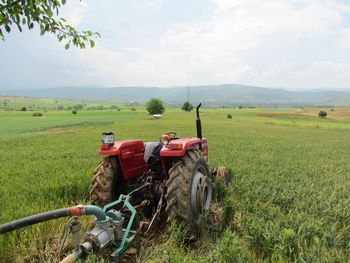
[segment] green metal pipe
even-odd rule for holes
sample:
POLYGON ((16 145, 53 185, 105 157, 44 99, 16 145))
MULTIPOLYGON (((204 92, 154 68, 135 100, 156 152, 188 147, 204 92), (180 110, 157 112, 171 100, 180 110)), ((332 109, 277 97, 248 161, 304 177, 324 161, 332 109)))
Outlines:
POLYGON ((88 206, 84 206, 83 209, 82 214, 89 215, 94 215, 96 218, 97 222, 102 222, 107 220, 108 218, 105 213, 100 207, 93 205, 86 205, 88 206))

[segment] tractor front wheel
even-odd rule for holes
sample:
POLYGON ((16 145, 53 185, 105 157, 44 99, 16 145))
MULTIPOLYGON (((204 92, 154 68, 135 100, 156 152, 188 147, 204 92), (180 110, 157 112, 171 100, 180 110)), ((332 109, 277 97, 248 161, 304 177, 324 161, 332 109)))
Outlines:
POLYGON ((177 159, 169 170, 169 178, 166 183, 167 191, 165 198, 167 202, 166 212, 168 216, 168 221, 175 219, 187 223, 191 231, 197 236, 200 234, 200 223, 201 217, 209 208, 211 202, 212 192, 212 179, 206 161, 198 150, 189 150, 184 157, 177 159))

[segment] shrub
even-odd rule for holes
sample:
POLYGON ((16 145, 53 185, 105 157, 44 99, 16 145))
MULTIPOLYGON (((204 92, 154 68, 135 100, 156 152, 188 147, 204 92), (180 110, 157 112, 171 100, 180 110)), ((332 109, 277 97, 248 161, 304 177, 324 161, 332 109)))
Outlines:
POLYGON ((323 119, 324 118, 326 118, 327 114, 328 113, 324 111, 320 111, 318 115, 319 117, 323 119))
POLYGON ((193 106, 194 105, 190 104, 187 100, 183 105, 181 109, 185 111, 188 111, 189 112, 193 110, 193 106))
POLYGON ((137 111, 136 110, 136 108, 132 107, 131 110, 133 112, 137 111))
POLYGON ((229 119, 232 119, 232 114, 227 114, 227 116, 225 116, 229 119))
POLYGON ((61 104, 60 106, 58 106, 57 110, 60 110, 58 111, 64 110, 64 108, 61 104))
POLYGON ((32 113, 32 116, 35 117, 42 117, 43 115, 43 113, 41 112, 36 112, 32 113))
POLYGON ((115 109, 119 111, 120 110, 118 106, 117 105, 114 105, 110 106, 110 109, 115 109))
POLYGON ((72 110, 72 114, 75 115, 79 112, 76 110, 72 110))
POLYGON ((27 111, 27 108, 25 107, 23 107, 19 110, 23 111, 27 111))
POLYGON ((153 115, 154 114, 162 114, 165 110, 164 104, 163 101, 157 98, 153 98, 149 100, 146 105, 146 108, 149 113, 149 114, 153 115))
POLYGON ((77 104, 72 107, 76 110, 82 110, 84 106, 81 104, 77 104))

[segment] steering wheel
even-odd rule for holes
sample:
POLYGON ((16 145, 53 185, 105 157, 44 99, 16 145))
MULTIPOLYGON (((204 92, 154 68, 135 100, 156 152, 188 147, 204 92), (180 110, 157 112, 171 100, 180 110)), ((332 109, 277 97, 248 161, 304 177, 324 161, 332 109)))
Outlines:
POLYGON ((166 135, 169 135, 171 139, 171 140, 178 139, 177 134, 178 136, 177 132, 173 131, 169 132, 167 132, 166 135))

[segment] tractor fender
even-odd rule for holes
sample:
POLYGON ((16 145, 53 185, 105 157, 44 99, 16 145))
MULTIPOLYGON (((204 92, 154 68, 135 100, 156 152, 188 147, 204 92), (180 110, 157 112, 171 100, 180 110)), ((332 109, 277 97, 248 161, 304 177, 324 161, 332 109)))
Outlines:
POLYGON ((144 151, 145 149, 143 140, 122 140, 120 141, 116 141, 113 146, 112 146, 107 150, 101 149, 99 152, 100 155, 104 157, 109 156, 117 156, 120 164, 124 179, 128 180, 134 177, 141 175, 148 170, 148 166, 144 160, 144 151))
POLYGON ((160 156, 161 158, 170 157, 181 157, 185 155, 187 151, 192 149, 196 150, 200 149, 200 143, 201 145, 202 151, 202 155, 206 157, 207 155, 208 157, 208 142, 207 138, 201 138, 203 139, 195 138, 181 138, 183 139, 178 139, 170 141, 168 145, 163 146, 160 152, 160 156))

